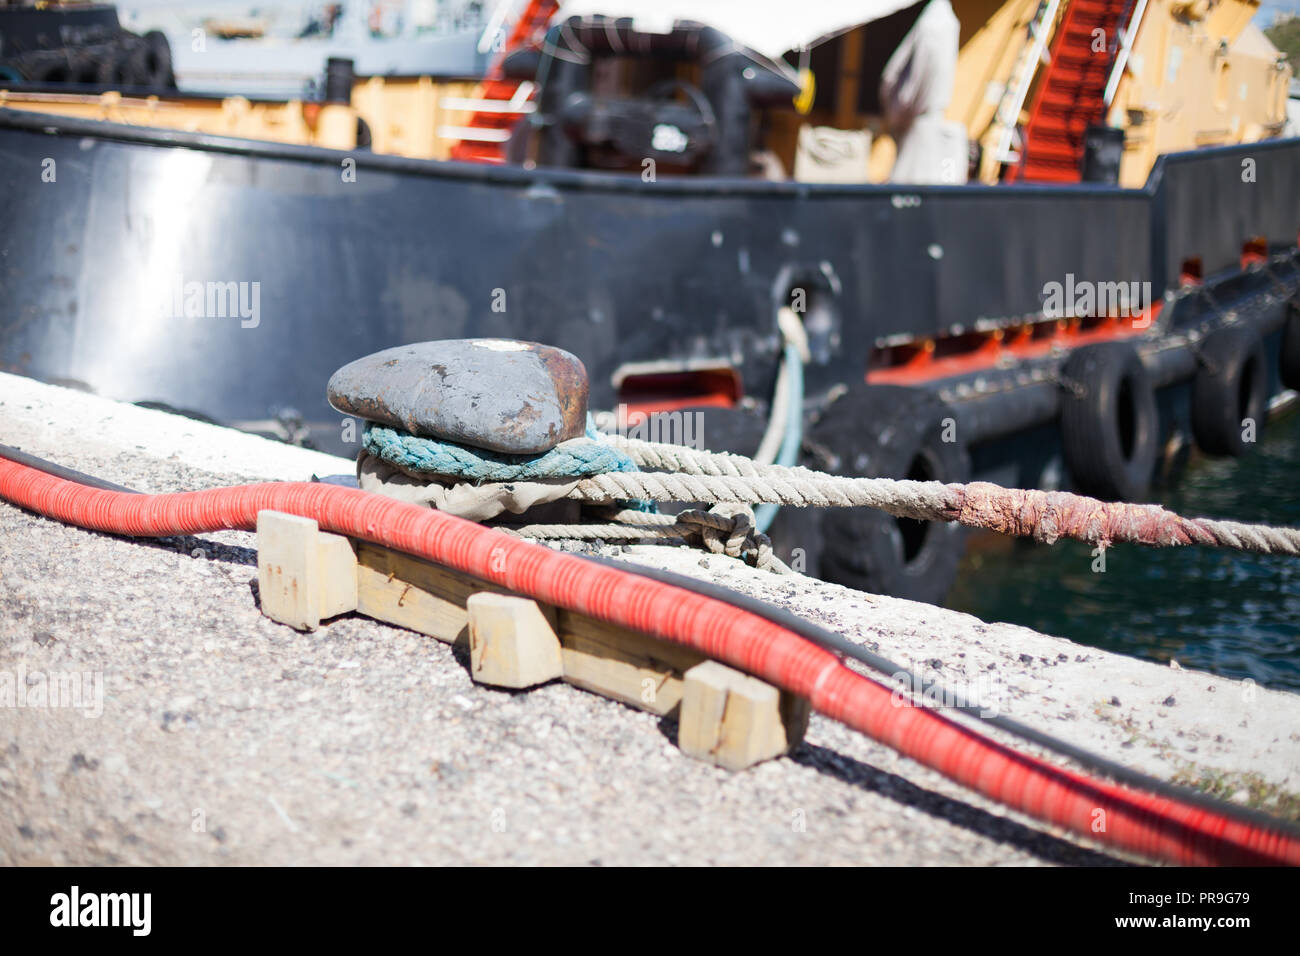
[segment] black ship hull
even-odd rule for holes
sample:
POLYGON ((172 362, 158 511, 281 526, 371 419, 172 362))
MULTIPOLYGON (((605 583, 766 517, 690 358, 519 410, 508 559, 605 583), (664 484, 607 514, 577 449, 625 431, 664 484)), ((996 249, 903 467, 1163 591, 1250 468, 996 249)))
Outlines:
POLYGON ((774 312, 794 287, 808 290, 823 315, 807 375, 811 393, 863 377, 871 350, 886 339, 959 333, 985 323, 1042 314, 1044 289, 1051 282, 1148 282, 1155 299, 1176 285, 1181 262, 1196 257, 1209 277, 1238 271, 1243 241, 1263 236, 1272 249, 1294 247, 1300 219, 1300 141, 1277 141, 1163 157, 1143 191, 1101 187, 947 187, 829 186, 718 179, 643 180, 634 176, 420 161, 149 130, 0 110, 0 219, 0 367, 44 380, 70 382, 119 400, 155 402, 238 426, 298 410, 320 447, 337 447, 340 425, 325 401, 323 383, 333 369, 362 354, 413 340, 473 336, 520 337, 554 344, 579 354, 591 373, 594 407, 609 407, 616 399, 610 377, 624 362, 721 358, 739 370, 747 393, 766 396, 780 350, 774 312))

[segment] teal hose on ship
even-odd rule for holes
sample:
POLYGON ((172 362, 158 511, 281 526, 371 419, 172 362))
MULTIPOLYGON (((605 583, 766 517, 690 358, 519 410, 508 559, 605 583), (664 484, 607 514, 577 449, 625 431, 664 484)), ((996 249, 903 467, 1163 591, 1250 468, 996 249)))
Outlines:
MULTIPOLYGON (((804 390, 803 362, 800 350, 795 343, 787 341, 784 348, 783 359, 789 383, 788 405, 784 432, 775 464, 786 466, 797 466, 802 442, 802 425, 804 390)), ((775 519, 780 506, 775 504, 760 504, 755 509, 756 526, 759 532, 766 533, 775 519)))

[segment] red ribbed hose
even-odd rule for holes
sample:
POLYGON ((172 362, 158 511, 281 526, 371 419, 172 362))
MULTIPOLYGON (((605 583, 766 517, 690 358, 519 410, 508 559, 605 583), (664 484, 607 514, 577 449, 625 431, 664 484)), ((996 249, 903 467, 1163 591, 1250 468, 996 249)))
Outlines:
POLYGON ((1145 856, 1185 864, 1300 864, 1300 839, 1176 801, 1101 782, 1014 751, 934 711, 896 702, 892 690, 847 668, 837 657, 774 623, 720 601, 616 569, 581 560, 439 512, 352 489, 318 483, 271 483, 167 495, 134 495, 89 488, 0 457, 0 497, 42 515, 94 530, 134 536, 167 536, 229 529, 254 530, 259 510, 274 510, 316 519, 321 528, 419 556, 543 601, 693 648, 809 699, 815 710, 844 723, 992 799, 1044 821, 1145 856))

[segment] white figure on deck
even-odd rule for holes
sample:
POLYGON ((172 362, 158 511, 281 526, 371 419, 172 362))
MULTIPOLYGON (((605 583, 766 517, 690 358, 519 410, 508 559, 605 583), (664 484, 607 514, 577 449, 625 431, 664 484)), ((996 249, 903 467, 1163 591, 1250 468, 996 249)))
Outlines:
POLYGON ((897 144, 897 157, 889 180, 901 183, 964 183, 967 177, 968 155, 967 133, 964 125, 945 119, 945 111, 951 102, 957 60, 960 25, 948 0, 931 0, 885 65, 881 80, 880 99, 886 128, 897 144))

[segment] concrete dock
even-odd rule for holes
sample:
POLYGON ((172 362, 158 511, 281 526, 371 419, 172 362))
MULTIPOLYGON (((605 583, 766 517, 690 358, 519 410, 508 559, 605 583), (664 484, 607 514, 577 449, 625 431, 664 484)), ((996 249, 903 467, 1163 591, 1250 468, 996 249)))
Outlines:
MULTIPOLYGON (((298 633, 264 618, 257 607, 254 535, 234 532, 154 541, 132 540, 70 528, 0 502, 0 864, 1099 864, 1131 862, 1109 850, 1004 809, 835 722, 816 716, 795 754, 734 774, 683 756, 668 722, 556 681, 528 692, 501 691, 472 683, 464 655, 431 638, 354 615, 339 617, 313 633, 298 633), (4 688, 49 688, 76 675, 84 692, 77 707, 39 697, 7 703, 4 688)), ((1201 782, 1234 799, 1271 812, 1295 812, 1300 785, 1300 695, 1146 662, 926 605, 873 596, 806 578, 774 576, 695 549, 645 546, 602 552, 713 580, 788 608, 1033 726, 1162 778, 1201 782)), ((0 373, 0 442, 144 492, 165 492, 351 472, 353 462, 0 373)))

